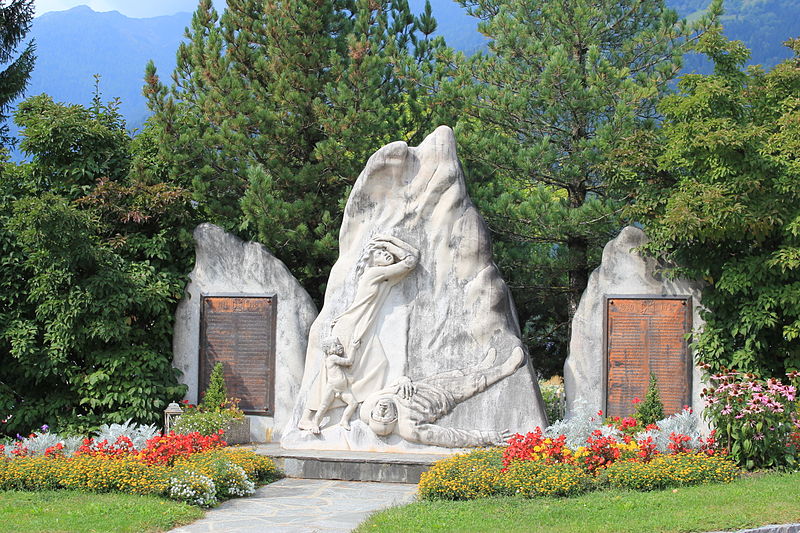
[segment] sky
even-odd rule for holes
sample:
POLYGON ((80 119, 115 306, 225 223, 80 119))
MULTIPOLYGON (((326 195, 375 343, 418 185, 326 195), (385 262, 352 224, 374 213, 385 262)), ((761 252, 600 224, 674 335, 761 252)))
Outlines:
MULTIPOLYGON (((193 12, 198 4, 198 0, 34 0, 37 16, 50 11, 63 11, 79 5, 87 5, 95 11, 101 12, 106 11, 118 11, 124 15, 135 18, 143 18, 174 14, 180 12, 193 12)), ((219 0, 214 1, 218 7, 224 3, 219 0)))

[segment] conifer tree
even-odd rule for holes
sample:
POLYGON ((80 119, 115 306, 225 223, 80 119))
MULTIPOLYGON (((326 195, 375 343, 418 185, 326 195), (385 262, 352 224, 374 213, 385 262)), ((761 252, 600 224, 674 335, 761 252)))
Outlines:
POLYGON ((196 200, 208 219, 262 242, 284 261, 319 303, 327 274, 336 257, 340 219, 346 194, 372 151, 394 140, 419 141, 432 125, 423 108, 410 98, 406 82, 395 75, 393 57, 410 55, 425 62, 443 42, 429 40, 424 32, 431 29, 430 13, 417 20, 409 10, 407 0, 231 0, 220 17, 209 0, 201 0, 180 50, 171 88, 161 84, 152 65, 148 66, 145 91, 154 114, 153 124, 161 130, 164 155, 170 161, 175 180, 193 188, 196 200))
POLYGON ((660 393, 658 387, 658 381, 655 373, 651 372, 650 374, 648 386, 644 400, 638 403, 636 407, 636 412, 635 417, 639 423, 643 426, 654 424, 664 418, 663 404, 660 398, 660 393))
POLYGON ((0 4, 0 64, 9 64, 0 73, 0 143, 7 144, 13 141, 8 136, 8 127, 4 123, 8 117, 7 113, 12 103, 23 94, 28 82, 35 60, 35 44, 30 40, 19 55, 14 57, 17 48, 24 38, 30 28, 30 24, 34 14, 33 0, 13 0, 6 5, 0 4))
MULTIPOLYGON (((458 0, 472 15, 482 19, 479 30, 489 38, 488 51, 453 60, 456 67, 452 82, 442 86, 441 99, 464 106, 457 130, 462 155, 466 160, 476 202, 501 240, 497 248, 501 264, 522 307, 531 304, 522 320, 539 312, 544 317, 561 316, 562 339, 566 337, 564 326, 574 313, 592 267, 597 263, 602 246, 619 228, 618 214, 620 199, 609 196, 602 166, 618 141, 638 129, 655 127, 655 105, 681 67, 681 54, 720 11, 720 0, 714 0, 708 15, 692 25, 681 20, 659 0, 569 0, 458 0)), ((558 324, 543 324, 541 330, 557 329, 558 324)))

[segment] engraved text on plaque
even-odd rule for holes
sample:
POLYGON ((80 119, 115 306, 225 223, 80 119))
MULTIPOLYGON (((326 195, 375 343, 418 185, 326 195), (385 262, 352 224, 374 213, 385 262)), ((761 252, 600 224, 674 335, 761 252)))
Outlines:
POLYGON ((692 360, 685 335, 691 331, 691 299, 684 297, 608 297, 606 303, 606 416, 631 416, 635 411, 634 398, 644 399, 647 389, 651 371, 656 375, 665 417, 680 411, 684 405, 689 405, 691 401, 692 360))
POLYGON ((241 295, 223 296, 203 295, 201 307, 200 372, 199 380, 200 389, 205 390, 208 385, 211 372, 216 362, 223 362, 228 396, 241 399, 239 406, 246 414, 261 415, 272 415, 274 408, 276 301, 275 296, 245 296, 241 295))

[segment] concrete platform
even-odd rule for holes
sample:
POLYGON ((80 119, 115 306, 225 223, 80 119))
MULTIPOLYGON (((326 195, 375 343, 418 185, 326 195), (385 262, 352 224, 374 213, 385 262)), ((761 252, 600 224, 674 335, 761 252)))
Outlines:
POLYGON ((418 483, 422 472, 428 469, 432 463, 449 456, 449 454, 410 454, 343 451, 297 450, 285 450, 276 443, 253 445, 255 452, 272 458, 289 478, 382 482, 387 483, 418 483))

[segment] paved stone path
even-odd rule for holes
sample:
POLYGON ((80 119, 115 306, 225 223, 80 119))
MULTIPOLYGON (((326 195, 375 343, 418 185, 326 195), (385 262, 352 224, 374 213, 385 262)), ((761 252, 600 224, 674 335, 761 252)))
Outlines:
POLYGON ((256 532, 283 533, 343 533, 350 532, 373 512, 390 507, 413 501, 417 486, 410 484, 298 479, 283 479, 258 489, 253 496, 229 500, 209 511, 203 519, 183 527, 170 530, 174 533, 225 532, 236 533, 256 532))

